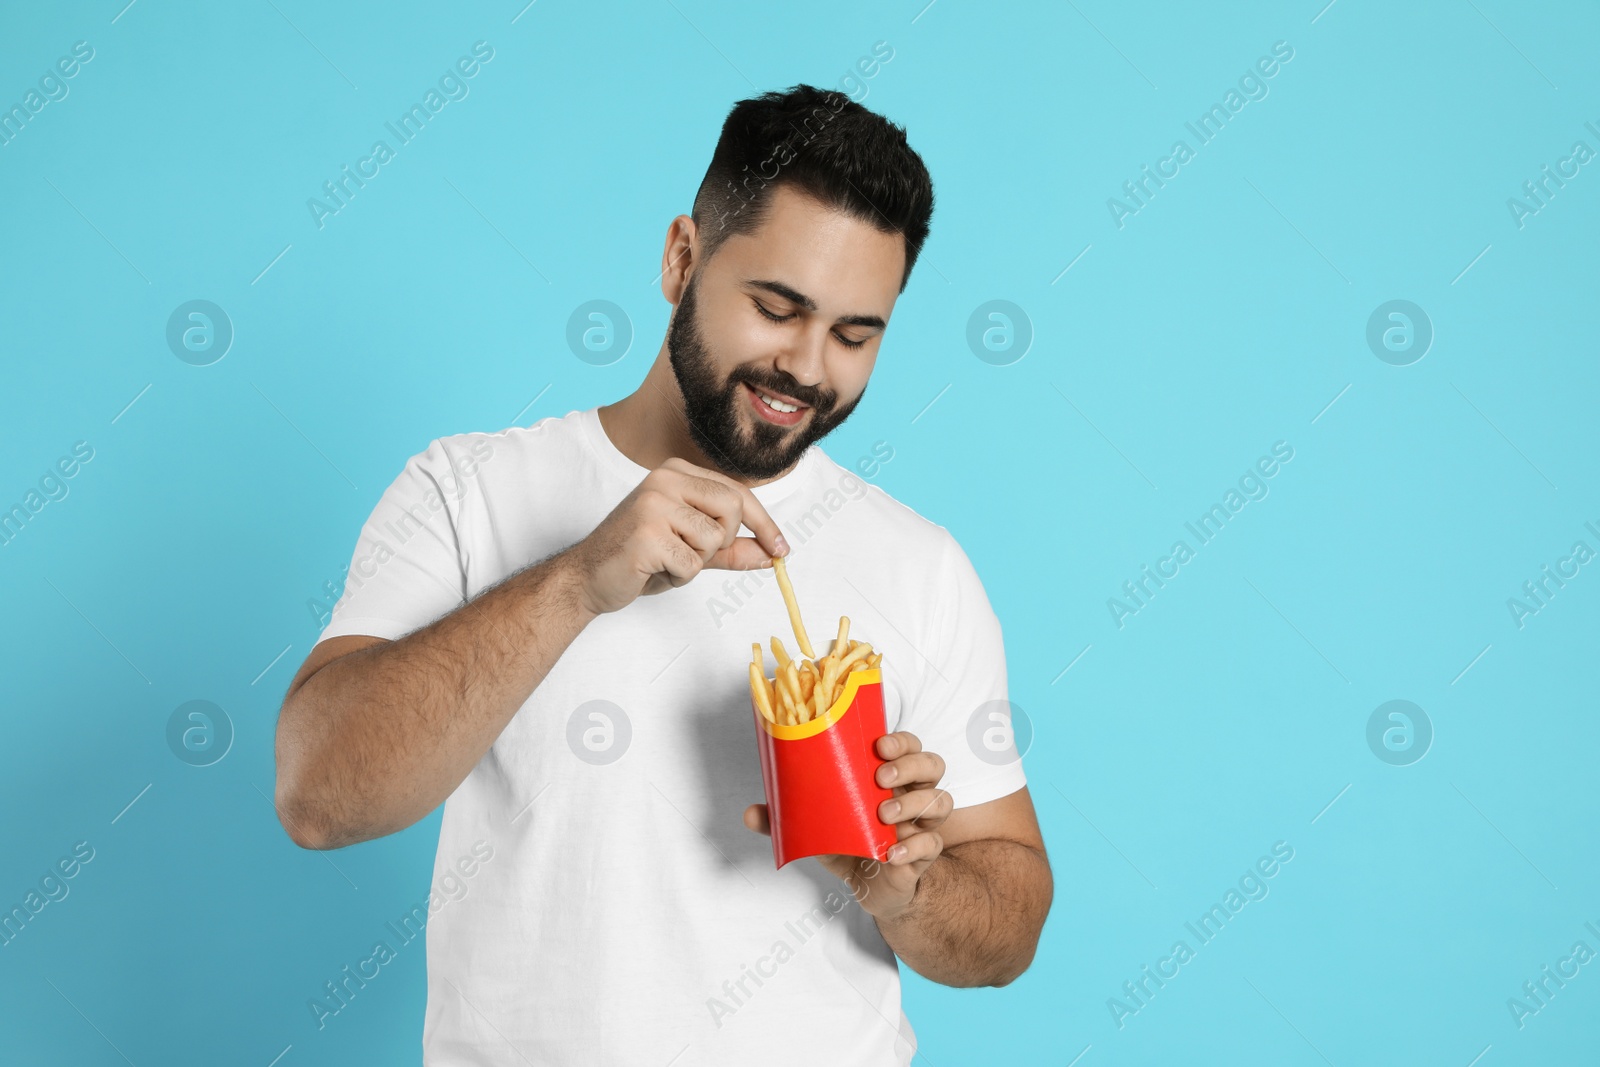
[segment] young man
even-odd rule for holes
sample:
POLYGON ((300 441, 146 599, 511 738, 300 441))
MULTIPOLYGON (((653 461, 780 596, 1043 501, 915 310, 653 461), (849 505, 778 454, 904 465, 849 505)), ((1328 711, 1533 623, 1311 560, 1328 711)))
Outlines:
POLYGON ((934 199, 928 173, 899 128, 841 95, 800 86, 733 107, 690 215, 674 218, 666 235, 661 288, 674 309, 665 341, 639 389, 615 403, 507 430, 442 437, 408 461, 361 531, 342 600, 288 691, 279 720, 277 802, 286 831, 304 848, 331 849, 405 829, 445 802, 435 873, 448 890, 428 908, 426 1064, 811 1064, 872 1067, 909 1064, 916 1039, 901 1009, 897 957, 931 980, 955 986, 1006 985, 1030 965, 1052 893, 1051 874, 1015 747, 993 751, 994 705, 1008 695, 1000 627, 972 565, 951 536, 815 448, 861 399, 895 302, 927 234, 934 199), (900 836, 886 863, 835 855, 773 868, 762 788, 747 674, 751 642, 790 632, 770 562, 784 554, 808 619, 830 625, 842 614, 882 654, 886 723, 879 782, 898 794, 877 812, 900 836))

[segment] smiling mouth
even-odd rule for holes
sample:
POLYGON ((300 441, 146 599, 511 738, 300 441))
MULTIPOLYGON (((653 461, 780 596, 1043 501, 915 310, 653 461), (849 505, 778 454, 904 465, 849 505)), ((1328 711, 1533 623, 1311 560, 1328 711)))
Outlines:
POLYGON ((789 427, 799 422, 810 408, 806 405, 767 392, 745 382, 741 383, 749 395, 752 406, 760 417, 769 422, 789 427))
POLYGON ((797 402, 787 401, 778 396, 771 394, 753 386, 752 389, 760 400, 777 411, 784 413, 791 413, 802 409, 807 406, 797 402))

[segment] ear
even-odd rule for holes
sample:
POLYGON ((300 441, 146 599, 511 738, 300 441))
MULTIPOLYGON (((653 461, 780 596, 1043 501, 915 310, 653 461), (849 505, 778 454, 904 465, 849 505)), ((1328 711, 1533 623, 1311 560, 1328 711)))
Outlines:
POLYGON ((697 228, 692 218, 687 214, 674 217, 668 229, 663 250, 661 284, 663 294, 670 304, 677 306, 698 258, 699 246, 697 228))

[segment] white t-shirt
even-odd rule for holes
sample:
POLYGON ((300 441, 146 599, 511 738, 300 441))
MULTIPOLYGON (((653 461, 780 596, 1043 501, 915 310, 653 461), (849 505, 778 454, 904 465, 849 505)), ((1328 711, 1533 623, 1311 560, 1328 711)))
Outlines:
MULTIPOLYGON (((773 571, 704 571, 689 583, 597 618, 581 633, 445 804, 426 930, 428 994, 423 1041, 428 1066, 826 1064, 830 1067, 901 1067, 912 1059, 916 1036, 902 1011, 897 958, 841 881, 809 857, 775 872, 770 839, 743 826, 743 809, 764 799, 747 675, 752 643, 777 635, 798 655, 773 571)), ((909 730, 947 762, 943 784, 960 808, 1009 795, 1026 785, 1020 760, 969 740, 993 728, 993 703, 1008 696, 1002 634, 979 579, 954 537, 812 447, 786 476, 752 490, 786 534, 797 599, 819 652, 834 638, 840 614, 881 653, 887 730, 909 730)), ((320 639, 359 633, 393 640, 422 627, 508 575, 583 539, 649 472, 616 449, 591 409, 500 431, 445 436, 409 459, 362 529, 342 595, 320 639)))

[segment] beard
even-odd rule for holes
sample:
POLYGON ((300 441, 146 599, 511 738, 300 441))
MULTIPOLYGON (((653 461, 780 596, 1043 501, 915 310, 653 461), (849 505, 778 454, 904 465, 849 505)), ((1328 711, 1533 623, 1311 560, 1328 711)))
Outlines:
POLYGON ((745 364, 736 365, 725 378, 719 376, 717 365, 705 345, 697 313, 696 291, 699 275, 694 274, 673 315, 667 335, 668 357, 684 401, 690 435, 701 450, 725 475, 762 480, 775 478, 791 468, 809 447, 829 434, 848 418, 866 391, 841 407, 836 393, 800 385, 790 375, 745 364), (811 407, 810 416, 791 428, 768 423, 753 413, 742 417, 739 410, 751 403, 744 394, 744 385, 789 396, 811 407))

